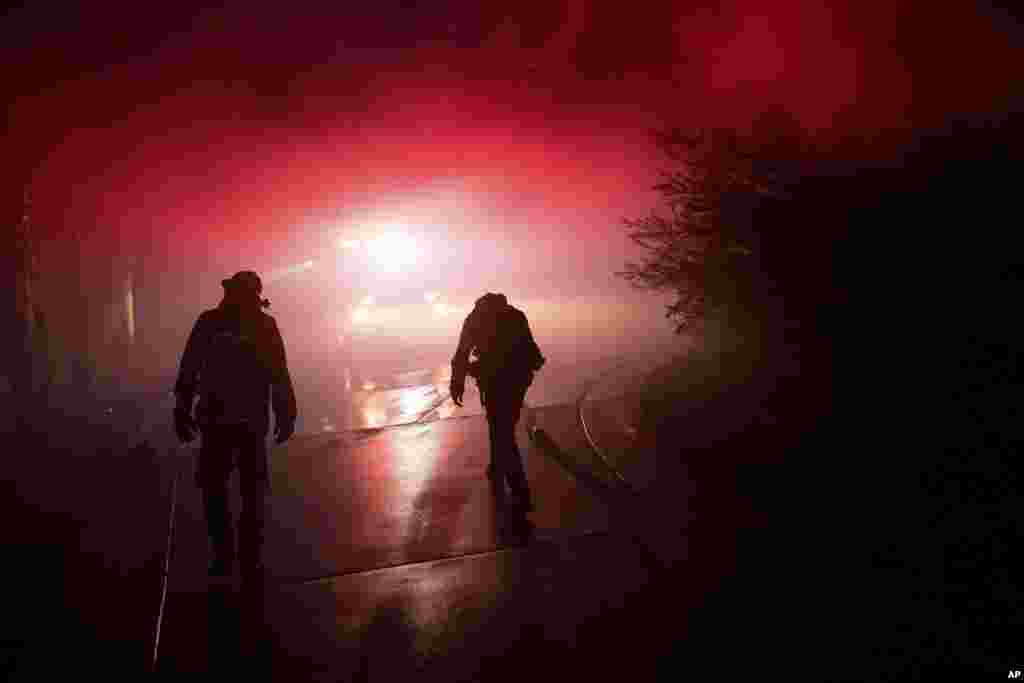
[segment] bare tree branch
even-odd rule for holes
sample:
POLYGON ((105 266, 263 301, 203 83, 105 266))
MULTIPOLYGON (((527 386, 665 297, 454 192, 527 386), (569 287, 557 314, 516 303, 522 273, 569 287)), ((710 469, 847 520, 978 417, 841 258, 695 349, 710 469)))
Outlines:
POLYGON ((751 236, 756 229, 746 211, 762 198, 783 196, 788 169, 779 144, 771 143, 762 148, 742 139, 732 131, 704 130, 694 132, 674 128, 654 133, 655 142, 671 164, 653 187, 661 196, 668 215, 653 213, 645 217, 622 221, 631 240, 648 253, 640 263, 629 262, 618 275, 640 289, 674 292, 675 301, 666 307, 666 317, 673 321, 678 332, 699 326, 735 294, 736 282, 748 280, 743 274, 744 264, 758 255, 751 236))

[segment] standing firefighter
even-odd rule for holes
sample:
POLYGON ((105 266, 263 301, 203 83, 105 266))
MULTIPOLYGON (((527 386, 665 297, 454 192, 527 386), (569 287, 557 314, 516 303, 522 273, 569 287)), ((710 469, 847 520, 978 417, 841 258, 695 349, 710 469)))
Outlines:
POLYGON ((228 494, 228 481, 237 463, 243 506, 238 526, 238 557, 243 574, 254 579, 262 575, 261 549, 263 538, 265 497, 269 487, 266 442, 269 425, 269 402, 274 407, 276 443, 283 443, 293 434, 297 410, 282 339, 274 318, 262 311, 270 303, 261 297, 263 285, 255 272, 243 271, 222 282, 225 292, 221 305, 200 315, 186 344, 175 389, 177 400, 174 416, 177 434, 184 443, 193 440, 197 427, 202 437, 195 483, 202 489, 204 510, 213 552, 210 576, 231 576, 235 554, 235 540, 228 494), (198 397, 193 418, 193 398, 198 397))
POLYGON ((457 405, 462 406, 466 374, 476 377, 488 421, 490 442, 490 464, 487 471, 499 504, 504 501, 506 481, 522 512, 532 511, 532 498, 515 436, 515 430, 524 402, 526 392, 534 377, 545 361, 532 335, 525 313, 509 305, 504 294, 487 293, 479 299, 463 325, 457 350, 452 360, 451 396, 457 405), (470 354, 476 354, 476 360, 470 362, 470 354))

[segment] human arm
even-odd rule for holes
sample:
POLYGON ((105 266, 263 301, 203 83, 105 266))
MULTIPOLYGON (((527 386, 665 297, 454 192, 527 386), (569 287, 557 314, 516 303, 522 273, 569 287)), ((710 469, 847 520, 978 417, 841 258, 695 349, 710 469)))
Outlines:
POLYGON ((190 442, 194 437, 197 426, 192 415, 192 408, 199 384, 203 348, 207 341, 207 321, 204 313, 197 320, 189 336, 182 356, 174 389, 176 400, 174 415, 175 430, 180 440, 185 443, 190 442))
POLYGON ((282 336, 274 320, 270 317, 270 360, 271 382, 271 398, 275 421, 274 433, 277 443, 282 443, 293 435, 297 413, 297 406, 294 391, 287 364, 286 354, 282 336))
POLYGON ((451 362, 451 369, 450 393, 455 404, 461 407, 465 388, 465 380, 470 364, 469 358, 474 346, 476 319, 472 311, 464 321, 460 335, 458 346, 451 362))

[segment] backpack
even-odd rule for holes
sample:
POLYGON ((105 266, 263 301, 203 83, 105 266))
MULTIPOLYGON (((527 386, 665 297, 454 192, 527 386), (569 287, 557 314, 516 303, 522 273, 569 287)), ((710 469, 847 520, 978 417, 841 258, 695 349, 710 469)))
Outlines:
POLYGON ((475 345, 476 353, 478 357, 475 368, 477 378, 488 380, 499 377, 522 378, 532 381, 533 373, 540 369, 545 360, 531 334, 525 315, 519 310, 511 306, 506 306, 483 314, 475 345))

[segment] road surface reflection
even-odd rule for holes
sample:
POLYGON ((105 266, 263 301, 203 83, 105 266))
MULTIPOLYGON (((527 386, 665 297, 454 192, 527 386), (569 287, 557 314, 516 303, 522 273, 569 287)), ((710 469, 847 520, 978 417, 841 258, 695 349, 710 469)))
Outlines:
MULTIPOLYGON (((300 433, 329 432, 382 428, 397 425, 483 414, 474 379, 467 379, 464 407, 457 407, 449 398, 450 366, 445 364, 431 368, 365 377, 358 383, 350 381, 354 373, 347 369, 336 393, 324 393, 308 399, 300 406, 300 412, 306 416, 299 428, 300 433)), ((527 395, 527 404, 535 407, 575 403, 587 381, 620 364, 621 359, 610 359, 603 361, 548 363, 537 375, 527 395)))

